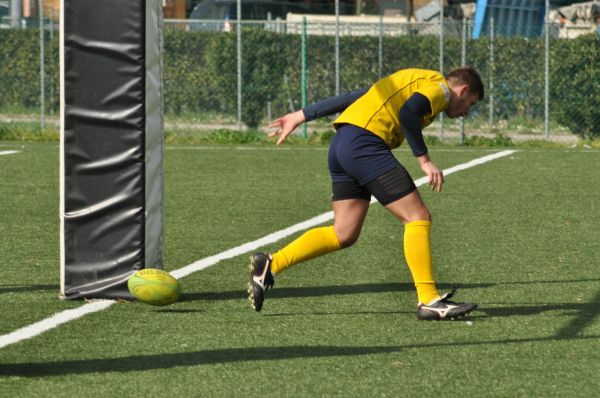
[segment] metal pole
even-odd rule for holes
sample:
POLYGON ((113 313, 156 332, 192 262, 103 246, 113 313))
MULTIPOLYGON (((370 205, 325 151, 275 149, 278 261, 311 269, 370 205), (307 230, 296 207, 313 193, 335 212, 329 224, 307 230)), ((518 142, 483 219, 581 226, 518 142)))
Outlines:
MULTIPOLYGON (((443 75, 444 71, 444 0, 439 0, 440 14, 439 21, 440 19, 440 28, 439 55, 440 71, 443 75)), ((444 115, 442 111, 439 115, 440 127, 440 138, 443 142, 444 138, 444 115)))
POLYGON ((380 12, 379 36, 378 49, 378 64, 379 78, 381 78, 383 74, 383 37, 384 29, 383 18, 383 14, 384 13, 380 12))
POLYGON ((494 62, 494 19, 492 16, 490 19, 490 31, 489 35, 490 39, 490 62, 489 93, 489 115, 488 120, 490 131, 492 130, 493 122, 494 98, 494 81, 493 83, 495 65, 494 62))
POLYGON ((362 0, 356 0, 356 15, 360 15, 362 12, 363 7, 362 2, 363 4, 362 0))
POLYGON ((339 6, 339 0, 335 0, 335 9, 336 23, 335 46, 335 94, 339 96, 340 88, 340 56, 339 51, 340 43, 339 45, 340 39, 340 29, 339 6))
POLYGON ((439 46, 439 64, 440 72, 443 73, 444 69, 444 0, 439 0, 440 12, 439 22, 440 22, 439 46))
MULTIPOLYGON (((267 120, 271 121, 272 119, 272 102, 270 96, 269 99, 267 102, 267 120)), ((272 20, 272 15, 270 11, 268 12, 267 13, 267 22, 268 20, 267 26, 270 28, 268 29, 272 29, 276 26, 270 24, 272 20)))
MULTIPOLYGON (((301 98, 302 108, 306 107, 307 99, 307 48, 306 44, 307 34, 307 18, 303 17, 302 33, 301 38, 301 56, 302 60, 301 67, 301 98)), ((307 124, 303 122, 303 135, 306 140, 307 137, 307 124)))
POLYGON ((461 66, 464 66, 466 63, 466 51, 467 31, 467 18, 463 16, 462 23, 462 35, 461 56, 461 66))
POLYGON ((549 15, 550 7, 549 0, 546 0, 545 3, 546 10, 545 19, 545 90, 544 105, 545 109, 544 114, 544 129, 545 139, 548 140, 549 138, 549 72, 550 74, 549 67, 550 50, 549 43, 549 15))
MULTIPOLYGON (((466 44, 467 36, 466 32, 467 28, 467 19, 463 16, 462 25, 462 34, 461 57, 461 66, 464 66, 466 63, 466 44)), ((463 144, 465 139, 465 126, 464 117, 460 117, 460 144, 463 144)))
POLYGON ((236 29, 237 37, 237 110, 238 126, 238 130, 242 131, 242 83, 243 85, 242 76, 242 56, 241 23, 241 0, 237 0, 237 25, 236 29))
MULTIPOLYGON (((54 80, 52 76, 50 76, 50 80, 49 85, 50 92, 49 96, 50 100, 50 113, 54 115, 54 104, 56 104, 55 98, 54 85, 54 80)), ((54 35, 54 25, 53 21, 54 17, 54 12, 53 8, 50 8, 50 43, 53 43, 54 35)), ((52 59, 52 46, 51 44, 50 51, 50 59, 52 59)))
POLYGON ((44 71, 45 67, 44 56, 45 51, 44 48, 44 25, 43 18, 44 14, 43 7, 43 0, 38 0, 39 14, 40 46, 40 114, 41 130, 45 130, 45 98, 44 94, 45 90, 44 71))

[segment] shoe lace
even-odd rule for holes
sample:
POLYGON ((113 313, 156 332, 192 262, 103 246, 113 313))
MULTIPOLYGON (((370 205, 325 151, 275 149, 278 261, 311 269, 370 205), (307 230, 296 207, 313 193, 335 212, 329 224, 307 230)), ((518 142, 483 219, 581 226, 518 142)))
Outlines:
POLYGON ((455 286, 453 287, 452 287, 451 291, 442 295, 440 301, 440 302, 452 304, 457 304, 452 301, 448 300, 453 297, 456 292, 457 292, 458 288, 459 287, 455 286))

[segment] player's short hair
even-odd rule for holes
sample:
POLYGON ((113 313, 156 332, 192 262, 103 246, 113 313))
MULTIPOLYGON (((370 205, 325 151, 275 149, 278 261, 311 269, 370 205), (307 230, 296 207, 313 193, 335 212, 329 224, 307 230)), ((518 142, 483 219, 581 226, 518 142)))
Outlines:
POLYGON ((455 84, 465 84, 469 87, 469 91, 472 93, 478 94, 480 100, 482 100, 484 96, 484 88, 483 83, 479 74, 473 67, 467 66, 462 67, 451 70, 446 76, 446 79, 451 82, 455 84))

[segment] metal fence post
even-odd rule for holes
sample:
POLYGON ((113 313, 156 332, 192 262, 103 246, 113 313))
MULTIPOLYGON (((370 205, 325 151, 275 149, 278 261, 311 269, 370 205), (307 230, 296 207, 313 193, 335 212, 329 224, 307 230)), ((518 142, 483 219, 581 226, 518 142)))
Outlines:
POLYGON ((379 31, 378 52, 378 64, 379 78, 381 78, 383 74, 383 37, 384 29, 383 18, 383 14, 384 13, 380 12, 379 25, 379 31))
MULTIPOLYGON (((461 55, 461 66, 464 66, 466 63, 466 44, 467 36, 466 32, 467 28, 467 19, 463 16, 462 23, 462 32, 461 55)), ((464 117, 460 117, 460 145, 464 144, 465 136, 465 126, 464 117)))
MULTIPOLYGON (((440 35, 439 48, 439 57, 440 71, 443 75, 444 71, 444 0, 439 0, 440 14, 440 32, 439 37, 440 35)), ((440 127, 440 138, 443 142, 444 138, 444 114, 442 111, 439 115, 440 127)))
POLYGON ((549 42, 549 14, 550 8, 549 0, 546 0, 545 3, 546 10, 545 19, 545 79, 544 116, 544 131, 545 139, 548 140, 549 138, 549 59, 550 55, 549 42))
POLYGON ((339 52, 340 42, 340 29, 339 0, 335 0, 335 14, 336 18, 335 43, 335 94, 339 96, 340 88, 340 56, 339 52))
POLYGON ((241 23, 241 0, 237 0, 237 27, 236 31, 237 35, 237 106, 238 130, 242 131, 242 83, 243 85, 242 77, 242 56, 241 23))
MULTIPOLYGON (((271 97, 269 97, 269 99, 267 102, 267 120, 270 122, 272 119, 272 104, 271 97)), ((267 26, 271 27, 272 16, 270 11, 268 12, 267 13, 267 26)))
POLYGON ((493 83, 495 65, 494 62, 494 19, 492 16, 490 19, 490 30, 489 34, 490 46, 490 56, 489 79, 489 109, 488 122, 490 130, 492 132, 493 121, 494 99, 494 94, 493 96, 494 88, 494 81, 493 83))
MULTIPOLYGON (((304 108, 307 102, 307 48, 306 44, 307 34, 307 18, 303 17, 302 31, 301 38, 301 60, 302 58, 301 67, 301 107, 304 108)), ((307 124, 303 122, 303 135, 306 140, 307 137, 307 124)))
POLYGON ((45 62, 44 55, 45 51, 44 42, 44 23, 43 19, 44 15, 43 8, 43 0, 39 0, 38 3, 39 10, 40 48, 40 119, 41 131, 45 130, 45 94, 44 96, 45 88, 45 81, 44 76, 45 62))
MULTIPOLYGON (((54 79, 51 74, 50 77, 49 88, 50 92, 49 96, 50 108, 50 114, 54 115, 54 106, 56 103, 55 98, 54 83, 54 79)), ((54 37, 54 10, 50 7, 50 27, 49 31, 50 37, 49 37, 51 45, 50 48, 50 59, 52 59, 53 54, 52 49, 52 45, 54 37)))

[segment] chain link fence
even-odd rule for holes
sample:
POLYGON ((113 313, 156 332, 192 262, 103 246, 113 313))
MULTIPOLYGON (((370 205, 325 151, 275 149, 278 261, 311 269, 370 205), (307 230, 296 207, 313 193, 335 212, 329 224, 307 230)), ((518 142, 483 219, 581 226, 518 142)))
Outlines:
MULTIPOLYGON (((166 131, 177 134, 218 129, 241 130, 253 128, 265 130, 270 119, 302 107, 306 104, 354 89, 367 88, 378 79, 403 68, 414 67, 447 71, 465 64, 474 66, 480 73, 486 86, 485 98, 464 121, 442 118, 426 131, 441 138, 456 137, 463 140, 470 135, 509 134, 517 139, 545 138, 573 141, 578 137, 600 137, 600 43, 590 27, 575 39, 555 25, 542 26, 541 31, 528 37, 514 26, 494 26, 493 19, 474 37, 474 27, 469 20, 423 23, 389 22, 382 18, 375 18, 368 23, 343 23, 336 21, 243 21, 238 26, 236 21, 166 20, 164 24, 163 78, 166 131)), ((56 24, 48 21, 41 35, 39 30, 0 29, 1 54, 0 61, 0 138, 6 138, 9 124, 26 120, 56 127, 58 123, 58 37, 56 24)), ((329 120, 313 122, 302 133, 331 129, 329 120)))

